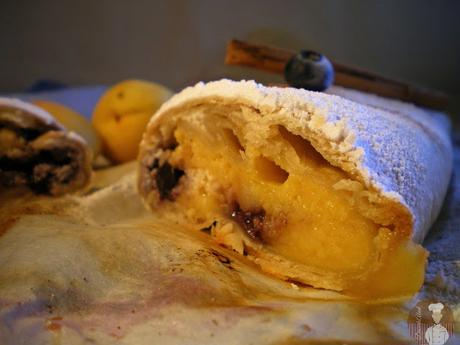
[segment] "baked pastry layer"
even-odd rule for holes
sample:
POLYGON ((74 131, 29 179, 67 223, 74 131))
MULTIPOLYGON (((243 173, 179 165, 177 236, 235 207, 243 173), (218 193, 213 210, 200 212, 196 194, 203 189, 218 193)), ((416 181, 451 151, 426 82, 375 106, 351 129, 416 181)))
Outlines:
POLYGON ((68 132, 47 113, 36 106, 14 99, 0 98, 0 188, 27 187, 39 194, 59 195, 79 189, 88 184, 91 174, 91 154, 86 144, 82 138, 73 132, 68 132))
POLYGON ((338 97, 299 90, 264 87, 253 82, 234 82, 225 80, 188 88, 165 104, 151 120, 141 145, 139 175, 139 190, 149 206, 161 214, 173 214, 181 221, 196 224, 197 229, 209 228, 216 241, 237 251, 251 259, 265 271, 288 280, 359 295, 382 296, 414 293, 422 285, 426 252, 411 240, 415 232, 425 233, 432 220, 417 214, 417 204, 411 205, 416 186, 422 182, 428 182, 427 190, 435 203, 430 205, 431 218, 436 216, 445 193, 451 167, 447 163, 437 186, 431 183, 425 167, 424 157, 412 157, 423 148, 448 160, 450 156, 448 140, 440 134, 437 143, 432 144, 422 124, 387 112, 350 102, 338 97), (409 176, 415 180, 405 180, 409 176))

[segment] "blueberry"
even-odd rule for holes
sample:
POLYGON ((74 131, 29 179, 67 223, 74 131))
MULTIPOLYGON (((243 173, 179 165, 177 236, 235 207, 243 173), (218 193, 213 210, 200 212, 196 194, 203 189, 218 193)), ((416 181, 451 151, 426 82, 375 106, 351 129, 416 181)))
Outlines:
POLYGON ((302 50, 291 58, 287 63, 284 70, 284 75, 287 82, 291 87, 302 88, 314 91, 323 91, 332 85, 334 78, 334 69, 330 61, 322 54, 312 51, 302 50))

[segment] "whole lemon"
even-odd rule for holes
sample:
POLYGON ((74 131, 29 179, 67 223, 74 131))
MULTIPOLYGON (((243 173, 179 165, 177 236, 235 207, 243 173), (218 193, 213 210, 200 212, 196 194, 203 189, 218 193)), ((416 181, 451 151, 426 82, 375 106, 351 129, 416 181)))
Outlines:
POLYGON ((104 152, 108 157, 116 162, 125 162, 136 159, 142 135, 149 120, 156 110, 169 98, 174 94, 171 90, 161 85, 143 80, 125 80, 113 86, 105 92, 96 105, 93 115, 92 122, 96 130, 102 139, 104 152))
POLYGON ((34 100, 33 103, 39 107, 45 110, 49 113, 68 130, 78 133, 87 143, 92 150, 95 158, 100 153, 101 145, 101 141, 93 126, 89 120, 79 113, 61 104, 54 102, 42 100, 34 100))

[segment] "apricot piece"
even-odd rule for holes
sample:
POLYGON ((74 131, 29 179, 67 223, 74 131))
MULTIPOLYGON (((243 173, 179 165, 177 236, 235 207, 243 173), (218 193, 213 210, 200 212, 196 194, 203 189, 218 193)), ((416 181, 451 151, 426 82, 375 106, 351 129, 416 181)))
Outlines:
POLYGON ((98 102, 93 113, 92 122, 96 130, 102 139, 104 153, 111 159, 116 162, 125 162, 133 160, 137 157, 138 149, 144 130, 149 120, 153 114, 161 105, 164 102, 172 96, 173 92, 164 86, 151 82, 140 80, 125 80, 115 85, 108 89, 98 102))

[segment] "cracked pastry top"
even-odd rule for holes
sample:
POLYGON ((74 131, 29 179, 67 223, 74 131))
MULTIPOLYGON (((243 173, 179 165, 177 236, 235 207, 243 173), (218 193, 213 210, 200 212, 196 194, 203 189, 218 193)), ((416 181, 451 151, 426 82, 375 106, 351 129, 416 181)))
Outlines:
POLYGON ((0 188, 11 188, 26 187, 38 194, 59 195, 77 190, 85 186, 89 182, 91 174, 91 153, 83 139, 75 133, 66 131, 54 118, 45 111, 33 105, 16 99, 0 98, 0 188))
POLYGON ((221 80, 188 88, 172 98, 153 116, 144 135, 139 154, 138 188, 147 205, 159 215, 166 215, 197 229, 207 229, 218 243, 233 249, 254 262, 264 271, 282 279, 359 296, 377 297, 400 296, 414 293, 422 286, 427 252, 419 245, 439 212, 451 176, 452 155, 449 137, 444 129, 425 112, 419 111, 418 117, 366 106, 332 95, 289 88, 265 87, 252 81, 221 80))

